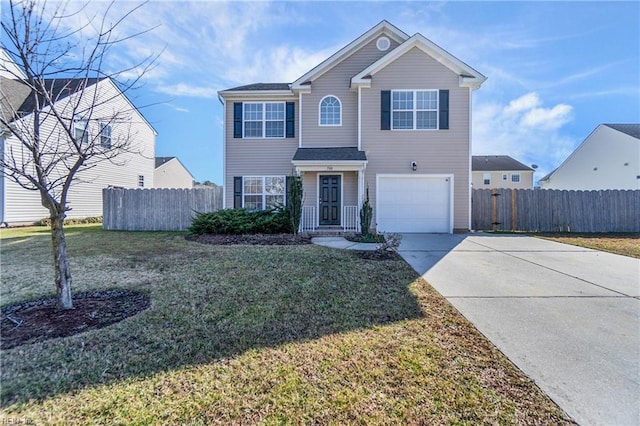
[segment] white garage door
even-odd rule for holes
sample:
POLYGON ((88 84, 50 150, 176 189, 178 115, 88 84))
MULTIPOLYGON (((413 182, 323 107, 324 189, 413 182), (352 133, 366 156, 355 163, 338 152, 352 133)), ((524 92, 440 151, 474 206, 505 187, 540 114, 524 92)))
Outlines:
POLYGON ((415 232, 448 233, 452 232, 451 191, 451 176, 415 175, 379 175, 377 182, 377 228, 379 232, 415 232))

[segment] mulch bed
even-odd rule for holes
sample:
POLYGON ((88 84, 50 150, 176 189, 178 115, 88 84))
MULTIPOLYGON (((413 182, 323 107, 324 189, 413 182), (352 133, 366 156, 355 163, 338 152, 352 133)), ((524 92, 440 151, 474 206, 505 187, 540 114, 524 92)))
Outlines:
POLYGON ((90 330, 99 329, 123 320, 139 313, 150 307, 151 301, 147 295, 139 292, 124 290, 106 290, 80 293, 72 295, 74 309, 57 311, 55 298, 44 298, 6 306, 0 310, 0 349, 10 349, 24 344, 39 342, 59 337, 66 337, 90 330))
POLYGON ((311 244, 311 239, 308 235, 280 234, 248 234, 244 235, 234 234, 207 234, 203 235, 189 235, 185 237, 188 240, 206 244, 221 245, 296 245, 311 244))

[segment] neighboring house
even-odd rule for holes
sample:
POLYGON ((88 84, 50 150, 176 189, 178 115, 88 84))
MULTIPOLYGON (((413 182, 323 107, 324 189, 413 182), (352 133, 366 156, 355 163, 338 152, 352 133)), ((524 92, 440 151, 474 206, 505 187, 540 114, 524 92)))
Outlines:
MULTIPOLYGON (((156 132, 110 78, 92 80, 82 92, 77 88, 82 80, 66 79, 46 80, 54 89, 58 104, 76 102, 77 97, 89 99, 96 97, 99 106, 90 112, 91 120, 78 120, 87 137, 99 137, 101 145, 107 147, 122 138, 131 138, 131 152, 123 152, 114 159, 100 162, 93 167, 78 174, 69 191, 68 204, 71 209, 67 213, 67 218, 82 218, 102 215, 102 189, 109 186, 130 187, 154 187, 154 160, 156 132), (103 113, 113 117, 113 110, 127 115, 127 121, 109 123, 99 120, 103 113)), ((49 211, 42 206, 39 192, 25 189, 0 172, 0 223, 11 224, 32 222, 49 216, 49 211)), ((31 92, 21 81, 0 77, 0 113, 16 122, 20 120, 30 120, 34 110, 31 92)), ((0 129, 0 155, 7 159, 11 155, 19 159, 23 152, 18 139, 7 129, 0 129)), ((54 118, 47 117, 42 120, 41 127, 45 135, 58 132, 54 118)))
POLYGON ((558 168, 540 180, 540 184, 543 189, 585 190, 605 190, 609 189, 628 190, 640 190, 640 124, 600 124, 574 151, 558 168))
POLYGON ((533 189, 533 179, 534 169, 525 165, 509 156, 505 155, 484 155, 480 156, 472 156, 472 188, 477 189, 505 188, 528 189, 533 189))
POLYGON ((224 111, 224 204, 228 208, 266 209, 286 202, 286 177, 293 173, 302 176, 304 192, 302 229, 312 231, 324 228, 358 230, 359 210, 368 192, 374 215, 373 223, 378 232, 450 232, 470 229, 471 109, 472 92, 486 80, 484 76, 420 34, 409 36, 386 21, 382 21, 292 83, 258 83, 237 87, 219 92, 224 111))
POLYGON ((194 185, 194 178, 185 166, 180 161, 177 157, 156 157, 155 160, 154 183, 154 188, 192 188, 194 185))

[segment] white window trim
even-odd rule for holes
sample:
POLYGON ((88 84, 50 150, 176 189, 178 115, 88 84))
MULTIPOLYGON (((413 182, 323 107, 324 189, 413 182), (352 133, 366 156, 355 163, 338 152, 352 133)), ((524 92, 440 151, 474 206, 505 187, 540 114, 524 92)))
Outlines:
POLYGON ((112 133, 113 129, 110 123, 108 122, 101 121, 98 123, 99 129, 99 139, 100 147, 107 149, 111 149, 112 147, 112 133), (105 145, 103 141, 108 138, 108 147, 106 146, 105 145), (105 135, 104 132, 108 127, 109 131, 108 135, 105 135))
MULTIPOLYGON (((243 102, 242 121, 242 137, 246 139, 285 139, 286 135, 286 121, 287 117, 286 106, 286 102, 276 101, 278 102, 243 102), (262 105, 262 136, 245 136, 245 105, 250 105, 248 104, 255 105, 257 104, 262 105), (279 121, 281 120, 266 120, 266 104, 279 104, 283 105, 284 117, 282 121, 283 125, 283 132, 282 136, 266 136, 266 125, 267 121, 272 122, 279 121)), ((258 121, 256 120, 248 120, 251 121, 258 121)))
MULTIPOLYGON (((390 121, 390 127, 392 131, 432 131, 439 130, 440 119, 439 121, 440 101, 439 99, 440 89, 398 89, 396 90, 391 90, 390 121), (400 92, 413 92, 413 128, 409 129, 398 129, 394 128, 394 124, 393 115, 394 111, 393 104, 393 94, 400 92), (417 109, 417 92, 435 92, 437 105, 435 110, 436 114, 436 128, 417 129, 417 111, 435 111, 430 109, 417 109)), ((399 111, 411 111, 409 110, 396 110, 399 111)))
POLYGON ((511 176, 511 182, 514 183, 520 183, 521 181, 521 177, 520 173, 512 173, 511 176), (517 177, 517 180, 515 180, 513 179, 517 177))
POLYGON ((319 101, 318 106, 318 125, 321 127, 337 127, 342 126, 342 103, 339 97, 335 95, 330 94, 325 96, 319 101), (340 106, 339 123, 337 124, 322 124, 322 104, 325 99, 330 98, 328 97, 332 97, 335 98, 338 102, 339 108, 340 106))
POLYGON ((143 188, 145 187, 144 182, 144 175, 138 175, 138 188, 143 188))
POLYGON ((491 185, 491 173, 483 173, 483 185, 491 185), (486 183, 487 179, 490 182, 486 183))
POLYGON ((242 208, 245 208, 245 196, 253 196, 262 195, 262 209, 259 210, 265 210, 266 206, 266 195, 279 195, 281 194, 267 194, 265 191, 266 186, 265 183, 266 178, 282 178, 284 183, 283 201, 283 205, 286 206, 287 198, 287 184, 285 175, 274 175, 258 176, 253 175, 249 176, 242 176, 242 208), (258 179, 262 179, 262 194, 246 194, 244 188, 245 179, 247 178, 258 179))
POLYGON ((77 131, 83 131, 83 134, 80 143, 89 143, 89 120, 80 114, 76 114, 73 118, 74 137, 77 142, 77 131))

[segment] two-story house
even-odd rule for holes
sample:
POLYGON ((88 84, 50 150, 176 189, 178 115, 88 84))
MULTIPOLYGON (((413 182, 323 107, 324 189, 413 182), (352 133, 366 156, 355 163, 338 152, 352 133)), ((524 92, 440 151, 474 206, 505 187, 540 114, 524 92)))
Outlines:
MULTIPOLYGON (((114 158, 107 158, 78 173, 69 190, 67 218, 82 218, 102 215, 102 189, 112 186, 135 188, 142 187, 153 187, 155 163, 155 130, 110 78, 94 79, 90 80, 61 78, 44 80, 60 111, 71 110, 73 105, 89 105, 83 110, 83 115, 77 114, 73 117, 73 131, 80 135, 83 143, 94 142, 96 148, 108 153, 111 148, 124 140, 129 140, 129 147, 114 158), (118 120, 112 120, 117 113, 118 120)), ((25 168, 32 167, 30 154, 13 132, 28 128, 33 119, 34 105, 32 90, 16 76, 19 70, 15 64, 12 72, 6 71, 12 63, 8 55, 2 54, 0 60, 0 98, 0 113, 8 127, 0 126, 0 168, 5 164, 22 164, 25 168)), ((0 170, 0 222, 6 225, 30 223, 50 216, 48 210, 43 206, 39 191, 26 189, 15 179, 0 170)), ((63 159, 70 147, 65 132, 51 115, 49 104, 42 107, 41 133, 43 137, 41 150, 63 159)), ((66 175, 67 169, 58 166, 49 171, 51 181, 66 175)), ((71 150, 69 158, 75 154, 71 150)))
POLYGON ((528 166, 507 155, 480 155, 476 156, 472 156, 472 188, 477 189, 507 188, 516 189, 532 189, 534 185, 533 175, 535 170, 528 166))
POLYGON ((219 92, 224 111, 224 199, 226 208, 266 209, 286 202, 286 176, 295 173, 302 177, 304 191, 302 229, 308 231, 335 227, 357 231, 360 207, 368 194, 373 209, 375 229, 379 232, 450 232, 470 229, 471 153, 471 94, 486 80, 484 76, 420 34, 409 36, 386 21, 382 21, 292 83, 258 83, 237 87, 219 92))

